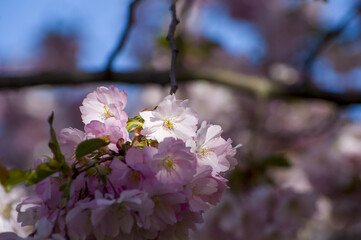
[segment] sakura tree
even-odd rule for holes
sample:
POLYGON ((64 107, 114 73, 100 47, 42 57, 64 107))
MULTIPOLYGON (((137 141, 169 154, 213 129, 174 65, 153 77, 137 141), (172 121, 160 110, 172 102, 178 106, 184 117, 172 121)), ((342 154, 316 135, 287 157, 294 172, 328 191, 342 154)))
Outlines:
POLYGON ((39 42, 41 53, 17 65, 0 62, 0 156, 2 163, 0 170, 0 235, 2 239, 156 239, 272 239, 317 239, 324 240, 359 239, 361 235, 359 197, 361 191, 358 111, 360 102, 359 77, 360 2, 351 0, 307 1, 262 0, 258 1, 238 0, 197 0, 191 1, 131 0, 121 5, 128 9, 119 39, 105 61, 105 66, 91 70, 82 67, 77 58, 83 58, 84 40, 75 33, 67 35, 49 33, 39 42), (128 62, 136 60, 138 65, 130 70, 120 69, 116 61, 118 56, 128 62), (50 143, 46 119, 50 116, 50 143), (50 147, 45 157, 47 141, 50 147))

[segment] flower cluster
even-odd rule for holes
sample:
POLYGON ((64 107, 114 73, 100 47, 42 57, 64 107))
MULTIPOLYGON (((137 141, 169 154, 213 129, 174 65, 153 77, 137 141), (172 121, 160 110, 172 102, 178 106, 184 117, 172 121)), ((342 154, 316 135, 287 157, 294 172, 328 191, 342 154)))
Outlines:
POLYGON ((361 206, 359 203, 361 200, 361 151, 360 147, 361 126, 358 124, 351 124, 343 127, 341 133, 337 137, 330 140, 330 143, 326 144, 312 153, 312 159, 307 159, 302 166, 310 183, 314 190, 323 200, 328 206, 326 214, 330 217, 324 220, 330 226, 327 230, 331 235, 340 236, 339 239, 346 239, 346 235, 350 239, 360 239, 361 233, 361 206))
MULTIPOLYGON (((218 203, 226 185, 224 174, 236 165, 234 157, 237 148, 232 147, 230 139, 226 140, 221 137, 222 127, 203 122, 198 129, 198 115, 187 106, 187 101, 177 100, 174 95, 169 95, 154 109, 141 112, 139 116, 130 119, 124 109, 127 103, 127 94, 113 87, 99 87, 85 98, 80 109, 85 126, 84 131, 72 128, 63 129, 58 136, 61 149, 57 149, 58 140, 54 139, 48 144, 54 153, 54 158, 47 158, 36 163, 36 171, 32 173, 30 180, 36 183, 36 195, 25 199, 17 206, 18 220, 24 226, 31 225, 35 227, 35 231, 28 239, 100 239, 188 239, 188 230, 202 222, 203 212, 218 203)), ((7 237, 15 237, 8 233, 7 237)), ((3 234, 0 239, 5 239, 3 234)))
POLYGON ((266 239, 275 239, 282 240, 297 239, 300 230, 304 227, 315 211, 315 195, 311 193, 298 193, 290 189, 280 189, 267 185, 263 185, 241 195, 236 195, 226 194, 221 203, 206 214, 206 222, 199 231, 195 232, 195 239, 205 239, 209 240, 218 239, 240 240, 253 239, 261 240, 266 239))

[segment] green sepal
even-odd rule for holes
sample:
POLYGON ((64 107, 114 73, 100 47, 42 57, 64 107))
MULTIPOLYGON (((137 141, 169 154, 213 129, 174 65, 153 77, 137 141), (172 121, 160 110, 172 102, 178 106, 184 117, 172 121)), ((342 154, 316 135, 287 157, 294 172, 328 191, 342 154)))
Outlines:
POLYGON ((47 162, 39 164, 28 176, 27 179, 27 183, 28 185, 32 185, 37 183, 43 180, 53 174, 59 171, 62 167, 63 166, 59 164, 55 164, 53 163, 58 163, 53 161, 51 162, 47 162))
POLYGON ((62 191, 62 194, 61 199, 66 201, 67 202, 69 201, 70 197, 70 190, 73 179, 71 177, 70 180, 67 182, 62 184, 59 188, 60 191, 62 191))
POLYGON ((144 120, 141 116, 136 116, 133 118, 128 118, 127 126, 126 127, 127 131, 131 131, 129 130, 133 127, 131 126, 135 126, 135 128, 138 128, 143 126, 144 120))
POLYGON ((94 175, 96 175, 94 174, 98 171, 94 168, 90 168, 86 170, 85 177, 90 177, 94 175))
POLYGON ((104 187, 105 186, 107 185, 107 176, 110 172, 110 168, 106 166, 101 166, 97 164, 95 164, 95 168, 98 173, 98 176, 101 181, 102 181, 104 187))
POLYGON ((53 126, 54 113, 52 112, 51 116, 49 117, 48 122, 50 126, 50 140, 48 145, 52 152, 54 156, 54 160, 60 163, 65 163, 65 158, 61 151, 59 144, 57 140, 57 137, 54 129, 53 126))

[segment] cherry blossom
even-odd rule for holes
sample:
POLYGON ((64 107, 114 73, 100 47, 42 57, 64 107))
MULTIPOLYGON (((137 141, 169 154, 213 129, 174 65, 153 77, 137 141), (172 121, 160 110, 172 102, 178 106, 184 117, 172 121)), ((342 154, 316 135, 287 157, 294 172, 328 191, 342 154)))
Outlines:
POLYGON ((139 114, 144 120, 143 129, 141 133, 148 138, 156 140, 160 142, 164 140, 167 137, 171 137, 185 141, 195 136, 196 128, 197 130, 198 117, 196 113, 191 109, 187 106, 187 101, 177 100, 176 99, 175 95, 170 95, 165 97, 155 110, 151 111, 144 111, 139 114))
POLYGON ((20 199, 26 195, 26 192, 24 188, 20 186, 14 188, 11 192, 7 193, 4 188, 0 184, 0 231, 4 232, 7 231, 11 231, 15 232, 21 236, 24 236, 30 233, 29 229, 23 227, 17 222, 17 218, 16 205, 19 203, 20 199))
POLYGON ((191 153, 189 148, 186 147, 184 142, 180 140, 176 140, 172 138, 167 138, 160 142, 157 155, 156 153, 150 163, 151 168, 156 172, 156 177, 161 183, 168 184, 176 183, 177 184, 184 184, 192 179, 192 178, 196 172, 196 160, 195 156, 191 153))
POLYGON ((213 170, 212 171, 214 175, 228 170, 235 165, 234 164, 233 157, 235 153, 231 145, 232 141, 231 140, 225 141, 221 136, 222 130, 219 125, 214 125, 208 124, 204 121, 201 125, 197 132, 196 140, 188 139, 187 144, 192 150, 196 155, 199 166, 211 166, 213 170))
POLYGON ((113 117, 121 121, 126 122, 128 117, 127 113, 123 111, 127 103, 127 95, 124 90, 120 91, 117 87, 111 86, 109 88, 103 87, 99 87, 93 92, 88 94, 86 98, 83 100, 83 104, 80 108, 82 115, 82 119, 85 124, 87 124, 94 120, 104 122, 105 120, 113 117))
POLYGON ((59 144, 61 145, 63 154, 69 162, 71 162, 73 157, 74 157, 75 150, 78 144, 82 142, 85 138, 86 137, 84 132, 78 129, 69 127, 70 128, 65 128, 60 131, 58 139, 59 139, 59 144))
MULTIPOLYGON (((226 187, 226 179, 219 174, 229 171, 235 164, 234 156, 236 152, 231 140, 224 140, 221 136, 222 130, 220 126, 203 123, 197 132, 198 117, 196 113, 187 106, 187 100, 176 100, 175 95, 169 95, 152 111, 142 111, 140 115, 128 120, 127 114, 123 111, 127 102, 127 94, 112 86, 108 88, 100 87, 86 96, 80 109, 84 125, 84 131, 72 128, 64 128, 59 135, 59 144, 61 149, 57 150, 57 143, 52 139, 51 145, 54 156, 37 161, 31 173, 35 184, 35 195, 25 198, 16 208, 18 213, 17 220, 24 226, 33 226, 35 232, 25 240, 81 240, 94 239, 98 240, 115 239, 188 239, 190 229, 195 229, 195 225, 203 222, 203 213, 219 202, 226 187), (87 147, 84 143, 96 145, 87 147)), ((16 234, 2 233, 0 239, 24 240, 16 234)))

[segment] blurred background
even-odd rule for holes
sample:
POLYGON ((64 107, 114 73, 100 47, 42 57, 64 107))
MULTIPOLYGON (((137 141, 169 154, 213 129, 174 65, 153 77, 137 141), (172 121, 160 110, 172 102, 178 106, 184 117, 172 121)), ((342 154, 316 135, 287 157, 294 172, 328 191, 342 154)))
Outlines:
MULTIPOLYGON (((221 125, 224 130, 223 138, 232 138, 234 145, 243 144, 237 154, 239 164, 229 177, 229 189, 221 204, 205 215, 205 223, 191 235, 193 239, 291 240, 295 239, 330 240, 361 239, 361 82, 361 0, 330 0, 326 1, 296 0, 177 0, 177 11, 180 22, 177 28, 176 42, 180 52, 178 59, 178 98, 189 99, 189 105, 198 112, 200 119, 221 125)), ((169 0, 140 0, 131 11, 130 6, 133 1, 121 0, 96 1, 76 0, 51 1, 45 0, 0 0, 0 160, 5 167, 27 169, 43 154, 50 154, 47 145, 49 136, 47 118, 54 110, 56 131, 69 126, 83 129, 79 108, 84 97, 98 86, 113 84, 129 93, 127 111, 130 117, 137 115, 142 109, 156 106, 169 92, 167 73, 170 67, 171 51, 166 38, 170 21, 169 0), (110 57, 117 47, 127 26, 131 26, 127 40, 108 69, 110 57), (131 25, 126 23, 130 13, 132 17, 131 25)))

